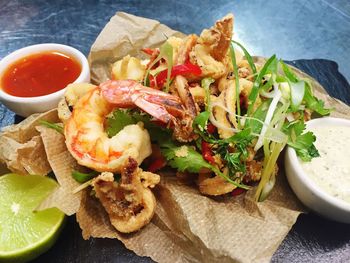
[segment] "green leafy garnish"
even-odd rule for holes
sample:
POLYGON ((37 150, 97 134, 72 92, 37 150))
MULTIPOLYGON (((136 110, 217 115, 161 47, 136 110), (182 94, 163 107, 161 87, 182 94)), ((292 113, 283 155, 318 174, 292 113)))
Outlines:
POLYGON ((173 145, 170 148, 168 144, 167 147, 161 149, 161 151, 164 156, 168 161, 168 164, 172 167, 177 169, 182 172, 187 171, 193 173, 197 173, 203 168, 209 168, 209 169, 213 166, 207 162, 203 159, 202 155, 200 154, 192 148, 187 146, 177 146, 173 145), (177 156, 177 152, 181 152, 182 151, 186 152, 183 157, 179 157, 177 156))
POLYGON ((236 41, 232 40, 233 43, 239 46, 242 50, 246 59, 247 59, 247 61, 252 70, 253 74, 256 75, 257 73, 256 67, 254 63, 253 59, 249 53, 245 48, 243 45, 236 41))
POLYGON ((253 84, 253 86, 248 98, 248 108, 247 115, 249 116, 251 115, 254 108, 255 102, 258 96, 259 92, 259 88, 261 84, 263 77, 268 73, 272 72, 277 71, 277 60, 276 55, 273 55, 273 56, 269 58, 260 71, 253 84))
POLYGON ((40 120, 40 122, 39 122, 41 125, 46 127, 49 128, 53 129, 62 134, 64 133, 63 126, 60 125, 55 123, 49 122, 44 120, 40 120))
POLYGON ((307 107, 308 108, 314 111, 323 116, 329 115, 331 111, 331 109, 329 109, 325 108, 324 103, 324 101, 320 100, 313 96, 311 87, 308 82, 305 82, 305 89, 304 100, 307 107))
POLYGON ((144 85, 146 86, 150 86, 149 79, 149 74, 153 67, 157 63, 162 59, 165 59, 167 62, 167 69, 168 69, 167 73, 166 90, 164 91, 168 92, 170 83, 171 72, 173 65, 173 49, 171 45, 167 42, 166 42, 159 48, 160 52, 156 59, 149 65, 148 69, 146 72, 144 80, 144 85))
POLYGON ((312 158, 320 156, 316 148, 313 143, 314 143, 316 139, 315 135, 311 132, 309 131, 305 133, 303 133, 305 129, 305 124, 300 120, 295 122, 294 122, 284 126, 284 131, 288 136, 288 145, 293 148, 294 148, 298 156, 304 161, 311 161, 312 158))
POLYGON ((198 173, 202 168, 207 168, 212 170, 216 174, 220 176, 232 184, 238 187, 245 189, 249 189, 249 187, 245 185, 239 183, 231 179, 224 174, 216 167, 210 164, 203 159, 202 155, 189 146, 183 146, 167 145, 165 148, 163 144, 161 150, 161 151, 164 156, 167 160, 169 165, 173 168, 177 169, 180 171, 186 171, 194 173, 198 173), (181 155, 177 153, 185 151, 185 154, 181 155))
POLYGON ((139 122, 143 122, 145 127, 148 131, 150 133, 151 139, 160 142, 170 140, 172 133, 169 129, 163 128, 157 125, 151 121, 151 116, 135 111, 117 109, 113 112, 111 117, 107 118, 107 125, 106 129, 109 137, 113 137, 114 136, 127 125, 136 124, 139 122))
POLYGON ((236 172, 240 172, 244 173, 246 170, 246 168, 244 160, 248 157, 248 153, 247 148, 251 141, 253 137, 251 135, 251 130, 252 129, 248 128, 237 133, 229 138, 222 140, 217 141, 218 146, 217 153, 219 153, 222 159, 226 161, 226 164, 229 169, 229 172, 232 177, 235 177, 236 172), (232 152, 228 151, 231 147, 234 151, 232 152))
MULTIPOLYGON (((236 62, 236 58, 235 51, 232 45, 230 47, 230 52, 231 60, 233 67, 235 78, 235 83, 236 101, 237 115, 240 116, 241 116, 240 103, 240 98, 239 93, 240 95, 239 79, 238 70, 238 66, 236 62)), ((239 119, 238 117, 238 127, 241 127, 240 117, 239 119)))
POLYGON ((204 78, 203 80, 202 78, 201 85, 204 90, 205 90, 206 96, 205 111, 203 111, 195 117, 194 121, 193 122, 193 126, 196 130, 197 127, 202 133, 205 129, 210 115, 210 84, 212 84, 215 80, 211 78, 204 78))
POLYGON ((98 175, 98 173, 94 171, 93 171, 89 173, 84 173, 74 170, 73 170, 71 174, 71 175, 76 181, 80 183, 84 183, 90 180, 98 175))
POLYGON ((112 114, 112 116, 107 118, 107 126, 106 130, 109 137, 112 137, 121 131, 125 126, 136 123, 135 119, 131 117, 129 113, 125 110, 123 110, 117 109, 119 110, 115 110, 112 114))
MULTIPOLYGON (((330 114, 331 110, 324 107, 324 101, 320 100, 313 96, 312 91, 311 84, 310 86, 309 81, 303 81, 304 83, 304 93, 303 100, 305 101, 306 107, 313 111, 314 111, 323 116, 328 115, 330 114)), ((300 81, 296 75, 292 71, 283 61, 280 61, 284 73, 288 79, 292 82, 296 83, 300 82, 300 81)))

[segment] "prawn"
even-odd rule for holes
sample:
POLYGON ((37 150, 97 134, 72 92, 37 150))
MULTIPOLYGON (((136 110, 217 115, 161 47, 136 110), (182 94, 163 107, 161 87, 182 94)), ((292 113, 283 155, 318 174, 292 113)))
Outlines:
POLYGON ((162 122, 176 126, 174 132, 184 139, 192 129, 180 129, 185 125, 192 125, 192 121, 186 122, 183 121, 190 116, 186 111, 179 97, 150 88, 142 86, 138 81, 129 80, 116 80, 105 82, 90 90, 77 101, 69 118, 65 121, 64 132, 66 140, 66 144, 69 151, 79 164, 90 168, 100 172, 120 172, 123 165, 130 156, 139 164, 152 153, 151 146, 150 137, 147 131, 143 126, 141 122, 137 124, 127 125, 113 137, 109 138, 105 130, 104 124, 107 116, 116 108, 129 108, 138 107, 162 122))
MULTIPOLYGON (((174 128, 174 132, 173 134, 176 140, 184 142, 191 141, 194 137, 192 126, 193 120, 196 115, 196 109, 194 101, 183 100, 181 96, 172 95, 167 93, 144 86, 136 81, 130 80, 111 80, 100 84, 100 88, 105 99, 110 103, 116 105, 120 108, 131 108, 136 106, 143 110, 158 120, 174 128)), ((186 87, 183 87, 184 91, 180 94, 186 97, 186 87)))
POLYGON ((111 138, 109 138, 104 128, 105 117, 116 107, 107 102, 101 93, 101 90, 97 87, 87 93, 78 100, 74 106, 71 116, 65 123, 64 128, 64 133, 66 140, 66 144, 69 151, 79 164, 101 172, 105 171, 114 172, 120 172, 121 167, 130 156, 136 160, 139 164, 147 157, 151 154, 151 144, 149 134, 143 127, 142 123, 125 126, 121 131, 111 138))

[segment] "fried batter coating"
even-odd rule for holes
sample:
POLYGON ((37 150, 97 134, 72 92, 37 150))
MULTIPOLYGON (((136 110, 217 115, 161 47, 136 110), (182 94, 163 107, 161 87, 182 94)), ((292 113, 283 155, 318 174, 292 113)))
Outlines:
POLYGON ((116 182, 112 173, 105 172, 100 175, 94 180, 93 185, 97 197, 107 212, 109 216, 112 225, 119 231, 123 233, 130 233, 138 230, 150 222, 154 214, 156 206, 156 200, 150 188, 154 187, 160 180, 159 175, 148 172, 143 172, 138 166, 137 162, 130 157, 122 170, 120 182, 116 182))
POLYGON ((227 73, 227 55, 229 50, 230 42, 232 37, 233 25, 233 15, 229 14, 222 19, 216 22, 212 28, 203 30, 195 45, 190 53, 190 59, 191 63, 196 64, 201 67, 202 71, 202 77, 211 77, 217 79, 223 76, 227 73))

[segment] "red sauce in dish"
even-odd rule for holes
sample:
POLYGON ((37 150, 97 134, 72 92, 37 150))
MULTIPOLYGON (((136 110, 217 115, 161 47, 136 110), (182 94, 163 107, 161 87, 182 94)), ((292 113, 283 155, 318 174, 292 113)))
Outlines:
POLYGON ((64 88, 69 84, 75 81, 81 73, 81 65, 71 57, 59 52, 44 52, 42 53, 34 54, 23 58, 15 62, 7 68, 1 78, 1 89, 8 94, 19 97, 33 97, 47 95, 55 92, 64 88))

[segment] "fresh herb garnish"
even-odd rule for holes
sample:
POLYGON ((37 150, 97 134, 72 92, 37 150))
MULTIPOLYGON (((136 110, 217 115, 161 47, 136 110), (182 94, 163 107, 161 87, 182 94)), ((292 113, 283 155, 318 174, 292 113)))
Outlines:
POLYGON ((39 120, 41 121, 39 122, 41 125, 46 127, 49 128, 53 129, 62 134, 64 133, 63 127, 61 125, 54 123, 43 120, 39 120))
POLYGON ((203 132, 205 129, 207 125, 208 120, 210 115, 210 83, 211 85, 214 81, 214 79, 210 78, 204 78, 203 80, 202 78, 201 85, 202 87, 205 91, 206 97, 205 110, 196 116, 193 122, 193 126, 195 130, 199 129, 199 132, 203 132))
POLYGON ((112 116, 107 118, 107 125, 106 130, 109 137, 112 137, 121 131, 125 126, 136 123, 135 119, 130 115, 128 111, 117 109, 119 110, 115 110, 112 114, 112 116))
POLYGON ((73 170, 71 174, 71 175, 76 181, 80 183, 84 183, 90 180, 98 175, 98 173, 94 171, 93 171, 89 173, 84 173, 74 170, 73 170))
POLYGON ((311 161, 312 158, 320 156, 316 148, 313 143, 315 142, 316 138, 314 134, 310 131, 303 133, 305 129, 305 125, 302 120, 299 120, 284 126, 284 131, 288 136, 288 145, 294 149, 299 157, 304 161, 311 161))
POLYGON ((212 170, 216 174, 220 176, 232 184, 238 187, 245 189, 249 189, 249 187, 243 184, 241 184, 231 179, 220 171, 218 168, 210 164, 203 159, 202 155, 189 146, 177 146, 169 144, 167 145, 161 145, 161 151, 167 160, 169 165, 173 168, 177 169, 180 171, 186 171, 194 173, 198 173, 202 168, 207 168, 212 170), (186 150, 184 156, 177 154, 178 152, 186 150), (187 147, 185 149, 181 147, 187 147))
POLYGON ((150 86, 149 79, 150 72, 155 65, 162 59, 165 59, 167 63, 167 70, 168 68, 167 76, 166 87, 165 91, 168 92, 169 89, 171 72, 173 65, 173 49, 171 45, 167 42, 166 42, 160 47, 159 52, 160 50, 159 54, 155 60, 149 65, 148 69, 145 74, 144 83, 145 86, 150 86))
POLYGON ((261 84, 263 77, 268 73, 272 71, 277 71, 277 65, 276 67, 277 60, 276 55, 273 55, 273 56, 269 58, 260 71, 255 80, 253 84, 253 86, 248 98, 248 106, 247 115, 249 116, 252 114, 256 100, 258 96, 259 92, 259 88, 261 84))
POLYGON ((240 92, 239 79, 238 70, 238 66, 236 62, 236 58, 235 51, 232 45, 230 46, 230 50, 231 62, 232 62, 235 79, 235 84, 236 102, 237 115, 239 116, 238 119, 238 126, 240 129, 241 125, 240 116, 241 116, 240 103, 240 95, 239 97, 240 92))
POLYGON ((254 63, 253 59, 249 53, 245 48, 243 45, 236 41, 232 40, 233 43, 239 46, 242 50, 246 59, 247 59, 247 61, 252 70, 253 74, 256 75, 257 73, 256 67, 254 63))

